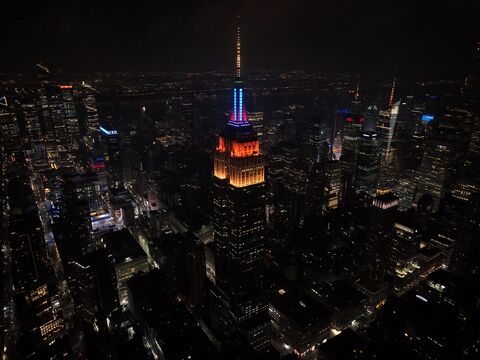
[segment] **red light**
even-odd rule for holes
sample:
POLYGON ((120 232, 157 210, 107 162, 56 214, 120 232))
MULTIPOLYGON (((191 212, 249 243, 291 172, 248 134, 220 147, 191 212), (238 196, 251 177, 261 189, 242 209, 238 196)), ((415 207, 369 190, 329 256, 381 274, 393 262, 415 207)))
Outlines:
POLYGON ((105 164, 91 164, 90 166, 92 170, 103 169, 105 168, 105 164))
POLYGON ((348 117, 346 118, 346 122, 352 123, 351 122, 353 121, 352 117, 348 117))
POLYGON ((226 146, 224 137, 220 136, 219 135, 218 141, 218 145, 216 149, 217 151, 221 152, 225 152, 226 150, 226 146))

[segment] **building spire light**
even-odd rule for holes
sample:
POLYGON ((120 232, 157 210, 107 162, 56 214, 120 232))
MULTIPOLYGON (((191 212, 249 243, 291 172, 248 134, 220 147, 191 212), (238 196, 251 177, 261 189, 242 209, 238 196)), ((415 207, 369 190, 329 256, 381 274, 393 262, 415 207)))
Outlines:
POLYGON ((392 87, 389 99, 389 107, 392 107, 393 105, 394 96, 396 84, 396 74, 393 80, 392 87))
POLYGON ((245 108, 244 97, 243 85, 241 77, 241 49, 240 26, 240 17, 237 17, 237 27, 236 50, 236 79, 234 83, 233 93, 233 97, 232 110, 230 115, 229 124, 236 127, 246 126, 250 126, 250 123, 248 122, 247 113, 245 108))
POLYGON ((237 78, 241 78, 241 51, 240 22, 240 18, 238 15, 237 20, 237 31, 236 50, 236 74, 237 78))

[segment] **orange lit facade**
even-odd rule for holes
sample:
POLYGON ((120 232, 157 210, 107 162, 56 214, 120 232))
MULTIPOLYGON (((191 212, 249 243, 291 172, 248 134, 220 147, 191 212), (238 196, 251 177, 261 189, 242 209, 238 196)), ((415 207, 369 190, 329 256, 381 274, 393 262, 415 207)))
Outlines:
POLYGON ((255 133, 249 128, 243 128, 239 130, 245 133, 241 135, 247 135, 245 140, 239 139, 229 139, 226 135, 219 136, 218 144, 214 156, 214 176, 220 179, 228 179, 230 184, 236 187, 242 187, 256 184, 264 182, 265 177, 264 166, 264 159, 260 152, 260 145, 255 133))

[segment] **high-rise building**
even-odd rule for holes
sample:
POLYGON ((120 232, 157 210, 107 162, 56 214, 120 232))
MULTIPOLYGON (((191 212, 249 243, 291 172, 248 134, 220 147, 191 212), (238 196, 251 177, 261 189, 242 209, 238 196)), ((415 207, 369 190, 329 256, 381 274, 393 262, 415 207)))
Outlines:
POLYGON ((378 134, 373 131, 365 131, 360 134, 357 157, 356 170, 356 182, 355 184, 358 190, 370 191, 376 188, 380 169, 380 157, 378 141, 378 134))
POLYGON ((94 138, 98 138, 99 132, 99 122, 98 111, 95 96, 92 92, 88 92, 83 99, 83 103, 85 107, 86 113, 86 125, 87 135, 88 135, 94 138))
POLYGON ((264 113, 262 112, 248 112, 248 118, 251 123, 253 128, 257 134, 259 141, 261 141, 263 137, 264 125, 264 113))
POLYGON ((32 159, 33 164, 37 166, 47 166, 48 164, 46 144, 44 138, 38 109, 36 103, 32 101, 21 105, 23 120, 29 145, 29 149, 27 151, 28 156, 32 159))
POLYGON ((267 306, 262 294, 264 280, 265 222, 266 211, 264 158, 260 151, 259 140, 248 119, 245 107, 243 84, 240 67, 240 31, 238 27, 237 41, 236 78, 234 83, 232 109, 227 126, 218 138, 218 142, 214 155, 214 225, 215 247, 215 284, 211 292, 212 300, 211 313, 212 325, 226 343, 236 347, 242 346, 246 343, 256 351, 262 351, 267 347, 269 340, 266 333, 268 326, 267 306))
POLYGON ((41 85, 38 90, 39 103, 40 109, 40 113, 43 124, 45 131, 46 139, 49 141, 55 141, 55 132, 54 128, 53 121, 49 105, 48 82, 43 81, 41 85))
POLYGON ((397 166, 396 141, 396 128, 397 118, 400 104, 400 100, 394 104, 391 104, 388 110, 380 111, 377 119, 376 130, 377 133, 381 151, 380 164, 380 173, 379 188, 389 188, 392 184, 393 174, 397 166))
POLYGON ((474 98, 478 99, 480 92, 480 41, 476 44, 471 68, 465 80, 465 89, 467 93, 472 95, 474 98))
POLYGON ((357 151, 360 135, 365 119, 362 115, 346 115, 345 122, 343 133, 342 154, 340 158, 342 165, 342 170, 345 175, 351 177, 349 178, 353 181, 355 177, 355 170, 357 158, 357 151))
POLYGON ((65 121, 65 116, 63 102, 59 89, 54 88, 50 90, 51 94, 49 94, 48 99, 48 105, 50 121, 50 125, 54 128, 48 132, 52 137, 48 140, 59 142, 62 144, 67 144, 69 140, 67 129, 65 121))
POLYGON ((338 208, 339 204, 342 185, 342 174, 340 161, 330 160, 317 163, 313 166, 310 172, 308 182, 306 186, 306 200, 307 212, 322 214, 328 209, 332 210, 338 208))
POLYGON ((82 191, 81 183, 73 176, 64 176, 62 180, 61 189, 61 196, 59 200, 59 207, 60 213, 54 229, 58 249, 65 267, 68 269, 68 263, 72 260, 90 251, 93 247, 93 243, 90 238, 90 231, 91 227, 90 218, 90 211, 88 199, 82 191))
POLYGON ((417 174, 417 187, 415 197, 415 203, 425 194, 430 194, 434 202, 434 209, 437 210, 441 199, 443 198, 455 179, 455 170, 462 154, 464 154, 469 143, 464 141, 466 130, 461 128, 465 128, 465 123, 470 121, 470 116, 466 113, 460 113, 455 110, 449 111, 441 118, 434 121, 429 124, 429 135, 425 142, 425 149, 423 158, 417 174))
POLYGON ((339 206, 339 202, 341 189, 341 169, 340 162, 332 160, 324 163, 325 169, 325 179, 324 188, 326 199, 326 207, 329 209, 335 209, 339 206))
POLYGON ((122 187, 123 183, 122 159, 121 156, 121 145, 120 136, 117 129, 113 129, 107 128, 104 126, 100 127, 101 140, 104 146, 105 150, 105 157, 108 175, 109 175, 109 186, 113 188, 117 188, 122 187))
POLYGON ((74 100, 73 87, 72 85, 58 85, 61 92, 62 104, 63 104, 64 120, 65 123, 68 141, 68 146, 78 141, 80 136, 80 132, 79 121, 76 109, 74 100))
POLYGON ((446 188, 451 178, 452 174, 452 159, 454 154, 452 149, 453 148, 440 141, 428 140, 422 163, 419 169, 417 180, 417 188, 415 198, 417 200, 426 193, 431 194, 434 200, 434 208, 438 210, 439 202, 445 196, 446 188))
POLYGON ((36 141, 42 139, 42 132, 39 115, 35 103, 25 103, 21 105, 22 111, 26 130, 29 141, 36 141))
POLYGON ((368 222, 365 229, 365 233, 363 237, 364 242, 359 250, 360 254, 359 260, 362 273, 362 278, 368 282, 382 283, 388 266, 388 252, 391 240, 391 234, 392 224, 394 220, 398 204, 398 198, 391 193, 386 193, 373 198, 370 207, 364 210, 368 212, 368 222))
POLYGON ((117 285, 117 281, 114 258, 106 249, 102 248, 77 259, 70 264, 70 282, 73 298, 78 316, 81 321, 85 321, 91 324, 95 324, 100 328, 104 330, 108 324, 108 319, 115 310, 118 310, 120 304, 117 285))

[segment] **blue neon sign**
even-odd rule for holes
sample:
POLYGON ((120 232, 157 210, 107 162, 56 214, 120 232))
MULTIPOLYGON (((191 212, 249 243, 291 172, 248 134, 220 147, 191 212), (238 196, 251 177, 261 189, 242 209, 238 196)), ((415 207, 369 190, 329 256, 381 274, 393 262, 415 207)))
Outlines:
POLYGON ((108 136, 117 135, 118 133, 118 131, 116 130, 108 130, 100 126, 100 131, 104 134, 108 136))
POLYGON ((431 114, 423 114, 421 120, 425 122, 429 122, 433 120, 434 120, 435 116, 431 114))

